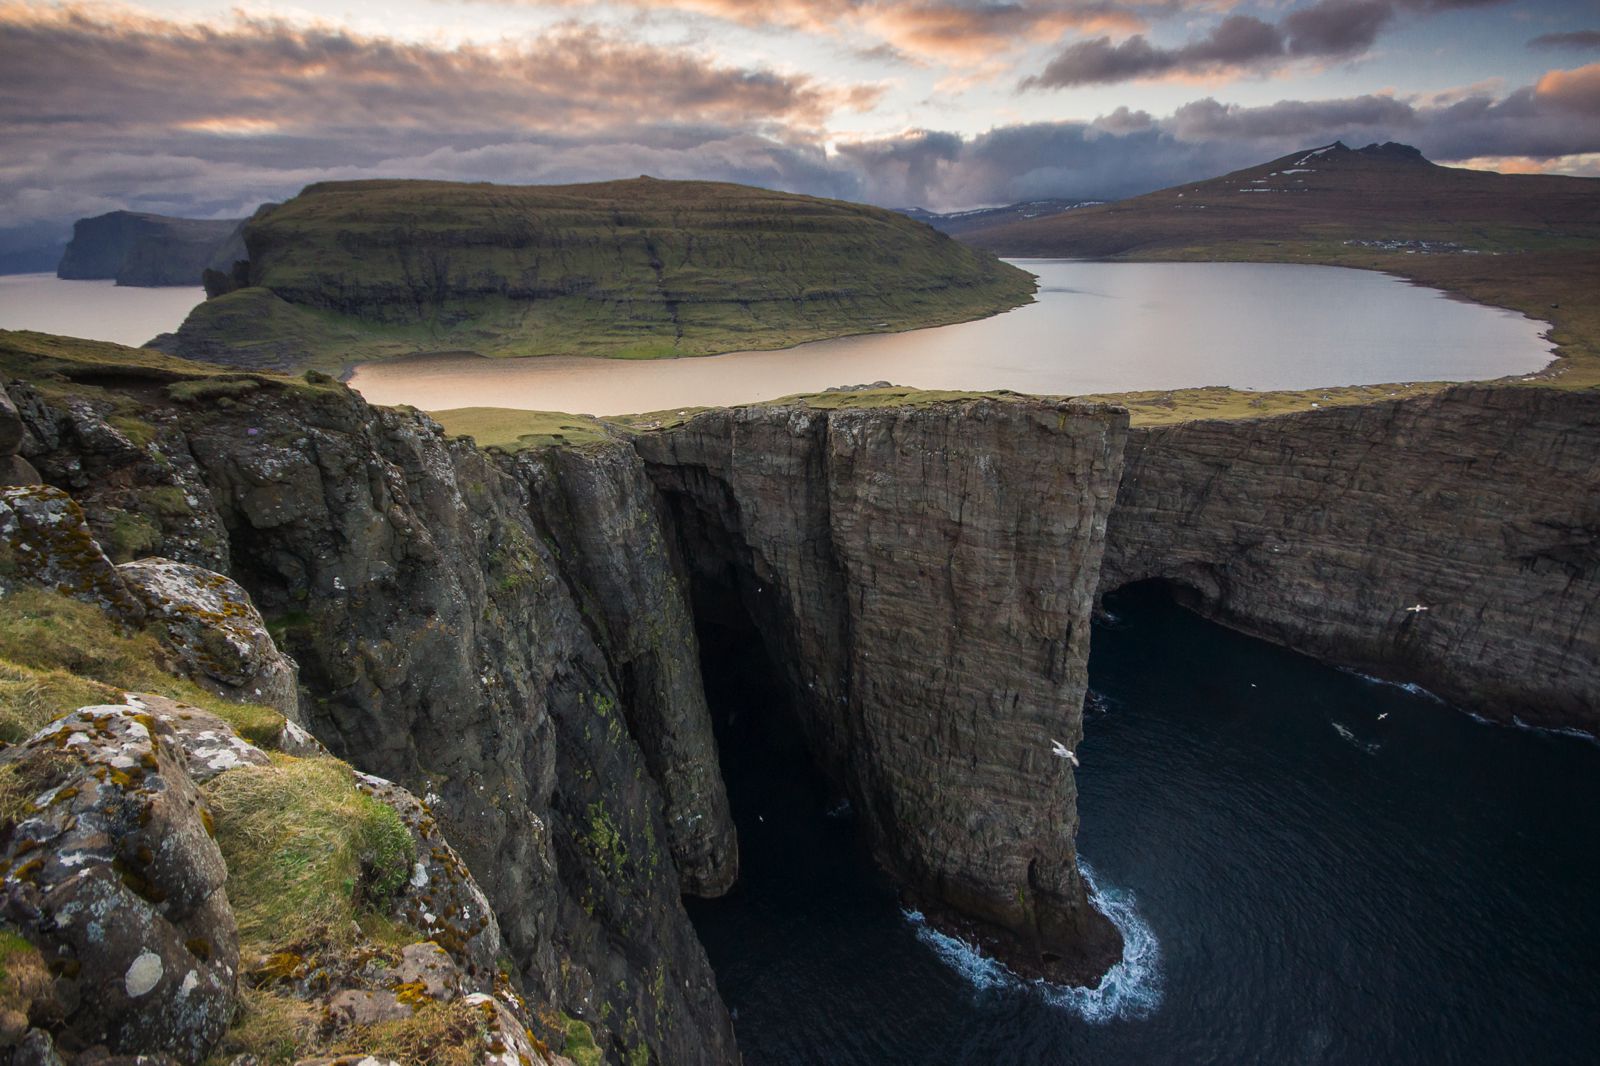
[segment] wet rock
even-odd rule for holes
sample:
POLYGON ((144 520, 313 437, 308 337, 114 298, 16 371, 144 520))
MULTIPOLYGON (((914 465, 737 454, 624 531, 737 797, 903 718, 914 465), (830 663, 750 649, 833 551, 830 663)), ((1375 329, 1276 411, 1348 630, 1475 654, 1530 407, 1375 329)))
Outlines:
POLYGON ((0 913, 37 947, 56 976, 61 1021, 54 1038, 68 1052, 104 1044, 113 1054, 169 1054, 187 1065, 200 1062, 231 1019, 238 955, 237 930, 222 887, 227 873, 174 731, 157 718, 131 706, 94 706, 78 710, 0 756, 0 767, 31 796, 8 829, 0 859, 4 893, 0 913))
POLYGON ((142 619, 145 610, 91 535, 80 506, 64 492, 47 484, 37 486, 0 488, 0 564, 0 590, 7 579, 6 570, 11 570, 13 580, 52 589, 95 604, 118 617, 131 621, 142 619))
POLYGON ((228 698, 271 706, 291 720, 299 717, 296 663, 278 649, 248 594, 232 579, 197 566, 159 558, 149 558, 123 564, 116 568, 129 589, 143 602, 149 623, 159 627, 168 645, 177 651, 188 673, 228 698))

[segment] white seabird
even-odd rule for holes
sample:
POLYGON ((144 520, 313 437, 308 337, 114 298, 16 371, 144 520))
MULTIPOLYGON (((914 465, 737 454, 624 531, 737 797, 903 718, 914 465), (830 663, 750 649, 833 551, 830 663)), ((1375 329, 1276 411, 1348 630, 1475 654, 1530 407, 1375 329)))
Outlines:
POLYGON ((1405 609, 1407 612, 1417 614, 1428 611, 1430 608, 1419 603, 1411 607, 1405 609))
POLYGON ((1389 716, 1389 712, 1381 712, 1377 717, 1377 721, 1381 721, 1389 716))
POLYGON ((1076 768, 1080 765, 1079 761, 1073 751, 1065 747, 1060 741, 1052 739, 1053 753, 1056 757, 1067 759, 1071 762, 1072 766, 1076 768))

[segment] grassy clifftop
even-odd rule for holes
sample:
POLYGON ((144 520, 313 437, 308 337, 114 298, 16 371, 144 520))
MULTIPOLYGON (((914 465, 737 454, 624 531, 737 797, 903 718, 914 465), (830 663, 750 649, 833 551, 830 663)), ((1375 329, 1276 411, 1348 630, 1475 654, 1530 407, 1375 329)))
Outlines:
POLYGON ((638 179, 584 185, 519 187, 422 181, 369 181, 313 185, 289 202, 258 215, 245 229, 249 269, 231 282, 238 287, 201 305, 166 347, 186 356, 259 367, 325 366, 405 354, 466 350, 493 356, 567 354, 646 358, 780 347, 831 336, 912 328, 982 317, 1027 302, 1034 290, 1031 276, 892 211, 729 184, 638 179))

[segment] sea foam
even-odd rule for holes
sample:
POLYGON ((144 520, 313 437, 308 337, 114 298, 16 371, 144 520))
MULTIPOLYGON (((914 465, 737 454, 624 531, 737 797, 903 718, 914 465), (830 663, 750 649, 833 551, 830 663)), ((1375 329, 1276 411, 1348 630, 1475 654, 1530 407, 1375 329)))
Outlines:
POLYGON ((1137 910, 1133 892, 1099 884, 1090 865, 1079 860, 1091 903, 1111 921, 1122 935, 1124 944, 1123 957, 1107 971, 1098 988, 1057 985, 1041 980, 1022 979, 966 941, 931 928, 921 911, 905 910, 904 915, 915 927, 916 936, 978 990, 1015 990, 1037 995, 1045 1004, 1068 1010, 1091 1023, 1102 1024, 1118 1019, 1135 1019, 1149 1016, 1160 1006, 1162 995, 1161 947, 1153 931, 1137 910))

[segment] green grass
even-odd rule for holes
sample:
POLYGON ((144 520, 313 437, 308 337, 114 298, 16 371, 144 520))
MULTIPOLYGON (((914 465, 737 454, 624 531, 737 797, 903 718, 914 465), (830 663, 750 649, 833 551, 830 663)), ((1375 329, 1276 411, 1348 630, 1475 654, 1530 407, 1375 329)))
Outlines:
POLYGON ((495 447, 513 451, 558 444, 575 445, 613 439, 601 421, 590 416, 484 407, 475 407, 426 412, 452 436, 471 436, 481 448, 495 447))
POLYGON ((248 740, 266 747, 273 744, 282 728, 284 719, 269 708, 227 701, 168 671, 169 655, 152 634, 125 630, 97 607, 53 592, 23 588, 0 599, 0 744, 19 743, 51 721, 87 704, 120 703, 126 691, 148 692, 194 705, 223 717, 248 740))
POLYGON ((604 1060, 603 1054, 596 1044, 590 1026, 584 1022, 563 1013, 560 1017, 565 1030, 566 1042, 562 1054, 573 1061, 576 1066, 603 1066, 604 1060))
POLYGON ((394 809, 358 791, 350 766, 330 758, 295 758, 277 755, 271 765, 236 768, 215 778, 202 789, 214 815, 217 840, 229 868, 229 898, 239 923, 241 942, 251 954, 306 953, 306 945, 341 944, 352 936, 352 924, 363 909, 382 910, 405 881, 415 857, 412 839, 394 809))
POLYGON ((845 334, 900 330, 982 317, 1029 301, 1035 288, 1031 276, 892 211, 721 183, 638 180, 575 186, 498 186, 416 181, 369 181, 317 185, 250 223, 251 285, 198 306, 177 335, 184 354, 252 365, 332 367, 408 354, 469 351, 488 356, 588 355, 624 358, 662 358, 747 349, 774 349, 845 334))

